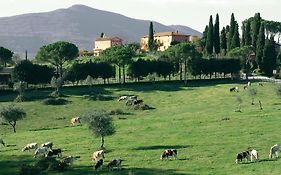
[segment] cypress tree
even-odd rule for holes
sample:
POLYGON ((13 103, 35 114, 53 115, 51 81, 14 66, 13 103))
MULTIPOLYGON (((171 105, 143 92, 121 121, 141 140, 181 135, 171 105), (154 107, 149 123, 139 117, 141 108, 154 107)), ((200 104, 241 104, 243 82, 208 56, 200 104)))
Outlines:
POLYGON ((206 46, 206 43, 208 31, 208 26, 207 24, 203 33, 202 39, 202 43, 205 49, 206 46))
POLYGON ((224 26, 221 32, 220 39, 220 46, 222 50, 224 55, 226 54, 227 46, 227 45, 226 30, 224 26))
POLYGON ((252 44, 254 47, 255 49, 256 47, 256 45, 257 41, 260 28, 261 22, 261 20, 260 13, 256 13, 253 19, 252 24, 252 44))
POLYGON ((251 23, 248 19, 245 26, 245 32, 244 36, 245 40, 245 46, 251 45, 251 23))
POLYGON ((148 41, 148 45, 149 51, 153 51, 155 47, 154 46, 154 37, 153 24, 154 23, 150 22, 149 30, 148 41))
POLYGON ((265 42, 265 29, 263 23, 260 28, 260 29, 257 42, 256 57, 259 68, 261 68, 262 62, 263 53, 265 42))
POLYGON ((271 39, 267 39, 265 43, 262 62, 263 62, 263 71, 266 76, 271 76, 273 75, 273 71, 276 67, 277 52, 276 51, 275 46, 275 42, 273 37, 269 38, 271 39))
POLYGON ((245 46, 245 27, 246 29, 245 23, 242 23, 242 36, 241 40, 242 38, 241 42, 241 46, 245 46))
POLYGON ((213 48, 214 38, 213 33, 214 35, 213 28, 213 23, 212 14, 210 17, 208 29, 206 44, 206 50, 209 55, 211 55, 213 52, 213 48))
POLYGON ((227 37, 227 47, 228 51, 231 49, 231 45, 233 36, 234 35, 235 27, 237 22, 235 21, 234 12, 233 14, 232 12, 231 17, 230 23, 229 30, 227 37))
POLYGON ((231 48, 229 49, 233 49, 237 47, 240 47, 240 41, 238 27, 238 23, 236 23, 233 37, 231 43, 231 48))
POLYGON ((216 14, 216 18, 214 28, 214 46, 215 52, 216 54, 220 53, 220 39, 219 32, 220 34, 219 25, 219 16, 220 15, 216 14))

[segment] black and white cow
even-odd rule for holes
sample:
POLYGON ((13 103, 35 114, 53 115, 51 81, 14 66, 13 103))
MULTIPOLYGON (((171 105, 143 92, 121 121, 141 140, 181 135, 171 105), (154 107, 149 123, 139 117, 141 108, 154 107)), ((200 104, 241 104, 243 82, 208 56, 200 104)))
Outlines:
POLYGON ((59 147, 58 149, 53 149, 49 151, 47 155, 49 157, 53 157, 51 156, 57 155, 58 157, 62 157, 62 151, 59 147))
POLYGON ((101 160, 98 160, 95 166, 95 170, 99 170, 102 169, 103 163, 103 159, 99 159, 101 160))
POLYGON ((162 153, 162 154, 160 158, 161 160, 165 158, 168 159, 169 156, 173 156, 176 160, 177 158, 177 150, 175 149, 168 149, 166 150, 162 153))
POLYGON ((237 154, 236 159, 236 163, 237 165, 240 161, 241 163, 243 159, 246 159, 246 163, 250 158, 250 151, 248 150, 246 151, 244 151, 237 154))
POLYGON ((122 169, 121 166, 122 160, 120 159, 114 159, 108 163, 107 167, 109 171, 112 171, 114 167, 117 167, 118 170, 122 169))

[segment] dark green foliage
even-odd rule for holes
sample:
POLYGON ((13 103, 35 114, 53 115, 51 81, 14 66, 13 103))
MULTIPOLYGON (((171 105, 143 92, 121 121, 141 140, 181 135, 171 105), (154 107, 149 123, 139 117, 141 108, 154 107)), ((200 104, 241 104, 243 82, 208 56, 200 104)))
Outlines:
POLYGON ((85 63, 75 63, 66 74, 66 75, 65 79, 74 83, 75 82, 77 82, 81 80, 85 80, 88 76, 91 76, 93 79, 102 78, 104 79, 104 81, 108 78, 115 77, 115 74, 114 67, 109 64, 110 63, 102 62, 96 62, 98 63, 92 62, 89 62, 85 63))
POLYGON ((251 45, 251 22, 248 20, 247 19, 245 26, 244 41, 245 39, 245 46, 247 46, 251 45))
POLYGON ((217 13, 214 27, 214 49, 216 54, 220 53, 220 39, 219 32, 220 34, 219 25, 219 16, 217 13))
POLYGON ((226 53, 227 49, 227 45, 226 30, 224 26, 221 32, 220 39, 220 47, 223 52, 224 56, 226 53))
POLYGON ((39 175, 41 174, 40 169, 34 166, 30 165, 22 165, 19 172, 19 175, 39 175))
POLYGON ((149 51, 154 51, 155 48, 154 37, 153 23, 151 21, 150 23, 149 29, 148 40, 148 45, 149 51))
POLYGON ((14 81, 23 81, 27 83, 28 84, 44 84, 49 83, 53 75, 54 70, 45 65, 40 65, 34 64, 31 62, 27 60, 24 60, 15 66, 15 67, 13 71, 13 77, 14 81))
POLYGON ((263 71, 266 76, 271 76, 273 75, 273 71, 276 67, 277 52, 276 51, 275 46, 275 42, 273 37, 270 37, 272 38, 266 40, 263 55, 263 71))
POLYGON ((78 50, 77 46, 71 43, 63 41, 59 41, 54 43, 43 46, 40 48, 36 56, 36 59, 40 61, 47 62, 48 62, 54 66, 57 70, 59 77, 62 77, 63 73, 63 64, 67 61, 72 60, 78 57, 79 50, 78 50))
POLYGON ((98 137, 101 137, 101 148, 105 147, 104 146, 104 137, 106 136, 113 135, 115 132, 115 128, 113 124, 113 120, 112 117, 110 117, 108 113, 102 110, 91 110, 86 112, 80 117, 83 119, 89 124, 89 128, 93 133, 95 135, 98 137))
POLYGON ((16 107, 12 105, 5 107, 1 107, 0 110, 0 118, 11 125, 13 127, 13 131, 16 132, 16 127, 17 121, 21 120, 26 117, 26 114, 23 109, 16 107))
POLYGON ((260 28, 260 29, 257 42, 256 57, 257 63, 260 69, 262 69, 262 63, 263 53, 265 42, 265 29, 263 23, 260 28))
POLYGON ((212 14, 210 17, 208 28, 208 30, 206 44, 206 50, 209 56, 210 55, 213 53, 214 39, 214 34, 213 23, 212 14))
POLYGON ((242 23, 242 32, 241 45, 242 47, 245 46, 245 35, 244 37, 245 33, 245 25, 246 24, 242 23))
POLYGON ((131 108, 131 109, 136 110, 145 110, 156 109, 154 108, 153 108, 143 103, 139 103, 141 104, 132 105, 131 108))
POLYGON ((12 58, 12 57, 14 53, 8 49, 3 47, 0 47, 0 62, 4 64, 4 67, 6 67, 6 64, 13 59, 12 58))
POLYGON ((255 49, 256 47, 257 42, 260 29, 262 18, 260 17, 260 13, 256 13, 252 21, 251 28, 252 28, 251 32, 252 30, 252 44, 255 49))
POLYGON ((222 73, 225 75, 231 73, 235 73, 239 71, 240 71, 241 68, 239 59, 228 59, 230 58, 224 59, 204 59, 199 58, 192 60, 189 66, 189 69, 192 75, 195 76, 199 75, 201 77, 202 74, 207 75, 211 75, 215 73, 222 73))
MULTIPOLYGON (((228 51, 232 49, 231 47, 232 43, 232 39, 234 35, 235 29, 237 23, 234 16, 234 12, 233 14, 232 12, 231 17, 229 29, 229 31, 227 35, 227 47, 228 51)), ((227 30, 228 32, 228 29, 227 30)))
POLYGON ((206 46, 207 37, 208 33, 208 26, 207 24, 203 33, 203 35, 201 39, 201 43, 203 48, 207 47, 206 46))
POLYGON ((240 47, 240 42, 239 33, 238 29, 239 30, 238 24, 236 23, 233 36, 232 38, 231 45, 230 49, 234 49, 235 48, 240 47))
POLYGON ((47 98, 42 101, 42 104, 47 105, 64 105, 68 103, 68 101, 64 99, 60 98, 54 98, 50 97, 52 98, 47 98))

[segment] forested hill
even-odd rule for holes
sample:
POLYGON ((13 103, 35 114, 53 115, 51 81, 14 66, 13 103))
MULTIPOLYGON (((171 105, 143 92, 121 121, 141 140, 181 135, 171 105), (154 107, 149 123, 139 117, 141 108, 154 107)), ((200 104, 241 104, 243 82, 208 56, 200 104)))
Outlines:
MULTIPOLYGON (((139 42, 140 37, 147 34, 149 25, 149 21, 145 20, 140 20, 131 18, 115 13, 99 10, 82 5, 75 5, 66 9, 59 9, 54 11, 43 13, 37 13, 27 14, 9 17, 4 17, 0 18, 0 45, 10 49, 15 52, 24 53, 27 48, 29 53, 36 53, 39 47, 48 43, 60 40, 66 40, 75 43, 80 48, 91 50, 93 47, 94 40, 103 32, 109 36, 118 36, 122 38, 127 42, 139 42)), ((154 22, 154 29, 156 32, 173 31, 179 30, 177 31, 187 34, 201 36, 201 33, 186 26, 166 26, 160 23, 154 22)))

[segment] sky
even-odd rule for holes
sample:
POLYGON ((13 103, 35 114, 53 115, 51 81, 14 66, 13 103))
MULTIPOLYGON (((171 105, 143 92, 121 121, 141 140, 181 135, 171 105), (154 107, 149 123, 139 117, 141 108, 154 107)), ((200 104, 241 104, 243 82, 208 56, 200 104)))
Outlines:
POLYGON ((220 17, 220 26, 229 25, 231 13, 233 13, 240 26, 243 20, 252 16, 257 12, 260 12, 262 18, 276 21, 281 21, 281 15, 280 10, 281 4, 281 0, 0 0, 0 17, 12 16, 26 13, 45 12, 61 8, 67 8, 76 4, 82 4, 98 9, 118 13, 132 18, 156 21, 166 25, 178 24, 185 25, 202 32, 208 23, 210 15, 214 16, 218 13, 220 17))

